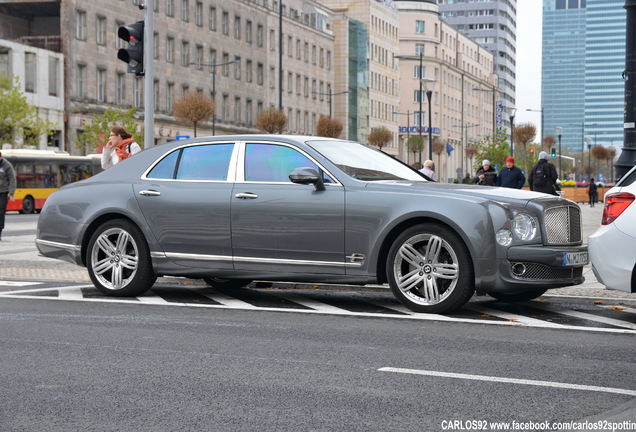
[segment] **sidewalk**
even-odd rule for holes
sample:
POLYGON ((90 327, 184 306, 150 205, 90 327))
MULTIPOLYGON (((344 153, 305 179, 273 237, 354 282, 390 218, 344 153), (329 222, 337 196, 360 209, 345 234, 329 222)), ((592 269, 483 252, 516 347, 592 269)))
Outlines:
MULTIPOLYGON (((63 261, 38 256, 35 244, 35 234, 11 236, 11 231, 7 225, 0 244, 0 279, 6 279, 36 281, 54 281, 91 283, 86 269, 63 261)), ((593 297, 599 297, 625 299, 636 299, 636 293, 628 293, 612 290, 608 290, 600 283, 596 279, 589 264, 584 269, 585 282, 580 285, 550 290, 548 294, 593 297)), ((583 216, 583 235, 585 239, 599 227, 603 209, 602 203, 591 208, 586 204, 580 204, 583 216)), ((158 282, 175 282, 175 278, 160 278, 158 282)), ((176 280, 184 280, 180 278, 176 280)))

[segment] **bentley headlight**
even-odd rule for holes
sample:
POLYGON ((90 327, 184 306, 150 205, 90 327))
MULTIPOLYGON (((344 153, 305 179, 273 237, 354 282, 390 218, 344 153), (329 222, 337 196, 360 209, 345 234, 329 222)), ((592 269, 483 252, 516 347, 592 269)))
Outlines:
POLYGON ((505 246, 509 246, 512 242, 512 237, 513 239, 512 233, 510 230, 506 229, 500 229, 496 234, 496 240, 500 245, 505 246))
POLYGON ((524 213, 520 213, 515 216, 513 222, 513 227, 515 235, 521 240, 526 241, 532 240, 536 236, 537 230, 537 223, 535 219, 529 215, 524 213))

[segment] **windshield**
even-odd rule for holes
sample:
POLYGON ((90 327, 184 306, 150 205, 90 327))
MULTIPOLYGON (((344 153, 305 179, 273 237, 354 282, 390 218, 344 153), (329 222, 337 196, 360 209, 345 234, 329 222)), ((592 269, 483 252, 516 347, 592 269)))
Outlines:
POLYGON ((365 181, 391 180, 426 181, 420 174, 388 155, 368 146, 349 141, 310 141, 306 143, 324 156, 353 178, 365 181))

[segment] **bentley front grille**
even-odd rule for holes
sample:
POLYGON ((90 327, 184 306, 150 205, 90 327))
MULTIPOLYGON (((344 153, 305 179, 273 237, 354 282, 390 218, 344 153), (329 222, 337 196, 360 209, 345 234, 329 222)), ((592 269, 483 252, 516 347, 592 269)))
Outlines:
POLYGON ((547 209, 544 214, 547 237, 547 243, 557 245, 578 243, 582 241, 582 224, 580 208, 577 206, 560 206, 547 209))

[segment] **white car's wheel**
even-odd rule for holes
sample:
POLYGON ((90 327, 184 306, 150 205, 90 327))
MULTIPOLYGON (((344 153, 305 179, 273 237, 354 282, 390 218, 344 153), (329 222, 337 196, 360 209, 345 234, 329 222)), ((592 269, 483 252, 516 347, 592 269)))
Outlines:
POLYGON ((451 312, 461 307, 470 299, 474 292, 474 271, 468 250, 459 236, 451 230, 439 224, 420 224, 405 230, 394 242, 389 252, 386 269, 389 283, 396 298, 407 307, 415 312, 440 313, 451 312))
POLYGON ((128 220, 119 219, 106 222, 97 229, 93 234, 88 245, 87 264, 89 275, 96 288, 103 293, 112 296, 137 296, 146 292, 152 287, 157 277, 153 272, 150 257, 149 248, 140 229, 128 220))

